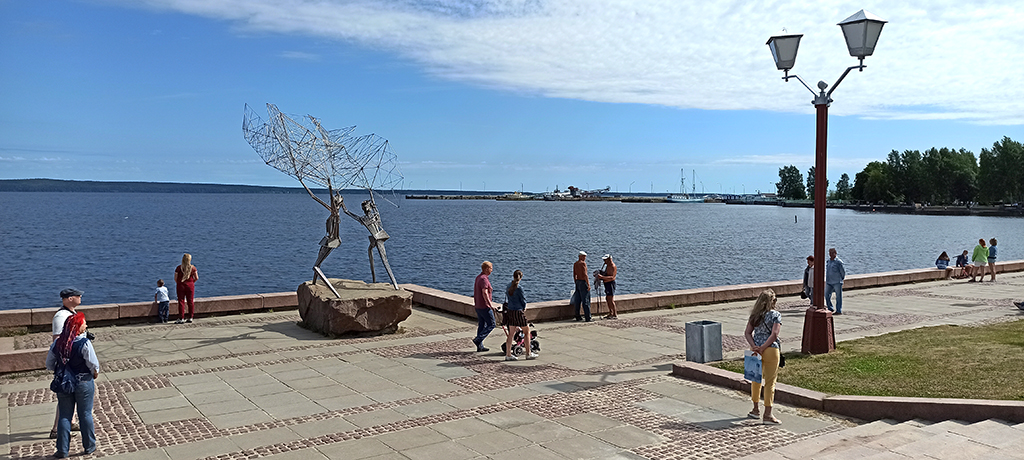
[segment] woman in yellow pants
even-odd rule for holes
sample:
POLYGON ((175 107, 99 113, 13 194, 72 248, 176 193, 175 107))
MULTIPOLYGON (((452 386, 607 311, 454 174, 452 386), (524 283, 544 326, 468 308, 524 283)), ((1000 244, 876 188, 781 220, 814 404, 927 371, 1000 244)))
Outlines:
MULTIPOLYGON (((764 382, 764 410, 763 423, 768 424, 781 424, 779 420, 772 415, 772 409, 774 398, 774 390, 779 367, 781 343, 778 338, 782 323, 780 314, 776 309, 776 296, 773 290, 767 289, 760 294, 751 311, 745 331, 745 337, 752 351, 762 357, 762 371, 764 382)), ((761 418, 759 404, 762 387, 761 382, 751 382, 751 397, 753 404, 753 410, 747 415, 751 418, 761 418)))

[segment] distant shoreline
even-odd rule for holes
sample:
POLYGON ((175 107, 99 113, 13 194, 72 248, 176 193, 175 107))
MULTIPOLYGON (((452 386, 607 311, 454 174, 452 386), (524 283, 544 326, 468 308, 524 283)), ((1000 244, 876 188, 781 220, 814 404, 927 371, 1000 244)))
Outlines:
MULTIPOLYGON (((12 179, 0 180, 0 192, 85 192, 108 193, 238 193, 306 194, 305 189, 300 186, 294 187, 244 185, 222 184, 127 181, 88 181, 35 178, 33 179, 12 179)), ((412 190, 398 190, 394 192, 409 193, 420 193, 429 192, 437 194, 463 193, 460 191, 412 190)), ((498 195, 508 193, 504 191, 472 192, 498 195)), ((346 192, 365 193, 364 189, 345 189, 346 192)), ((315 193, 327 193, 325 188, 311 188, 315 193)))

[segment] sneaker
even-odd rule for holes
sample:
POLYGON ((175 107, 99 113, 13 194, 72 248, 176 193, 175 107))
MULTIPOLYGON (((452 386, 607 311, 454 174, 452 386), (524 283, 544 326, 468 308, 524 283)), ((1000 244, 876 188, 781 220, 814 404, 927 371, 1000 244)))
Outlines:
POLYGON ((184 320, 183 319, 179 319, 175 321, 174 324, 183 324, 184 322, 184 320))
POLYGON ((188 319, 184 322, 188 323, 192 323, 193 321, 193 319, 191 318, 188 319))
POLYGON ((526 358, 527 360, 531 360, 535 359, 540 355, 532 352, 528 354, 526 358))
POLYGON ((490 349, 481 345, 479 346, 477 346, 477 352, 485 352, 490 351, 490 349))
POLYGON ((837 311, 833 314, 836 315, 842 315, 844 314, 840 311, 837 311))
POLYGON ((510 356, 506 356, 504 360, 507 361, 517 361, 518 359, 517 357, 513 355, 508 355, 510 356))
POLYGON ((1013 302, 1014 305, 1019 309, 1024 310, 1024 301, 1020 301, 1022 302, 1013 302))
POLYGON ((582 321, 582 318, 575 318, 574 320, 575 322, 579 322, 582 321))
POLYGON ((586 322, 590 322, 592 321, 591 318, 588 318, 584 321, 586 322))

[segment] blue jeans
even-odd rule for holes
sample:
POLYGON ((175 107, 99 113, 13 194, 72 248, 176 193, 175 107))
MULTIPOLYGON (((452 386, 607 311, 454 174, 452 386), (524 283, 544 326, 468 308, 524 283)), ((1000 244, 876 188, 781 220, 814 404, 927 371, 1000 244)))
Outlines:
POLYGON ((90 453, 96 450, 96 440, 93 417, 93 405, 95 390, 95 385, 92 374, 78 374, 79 381, 73 394, 57 394, 59 419, 58 424, 58 433, 56 447, 56 454, 60 457, 65 457, 69 454, 70 442, 71 420, 76 407, 80 426, 83 448, 86 453, 90 453))
POLYGON ((158 315, 161 322, 167 322, 169 313, 169 301, 163 301, 158 303, 158 315))
POLYGON ((842 311, 842 284, 826 284, 824 293, 826 306, 829 310, 833 310, 833 306, 831 300, 832 293, 834 292, 836 296, 836 300, 835 311, 841 313, 842 311))
POLYGON ((586 321, 591 321, 590 300, 590 293, 586 280, 575 280, 576 289, 569 303, 575 307, 575 318, 577 321, 581 320, 580 311, 580 307, 582 306, 586 321))
POLYGON ((482 346, 484 340, 495 327, 495 318, 491 309, 475 309, 478 320, 478 327, 477 334, 473 341, 477 346, 482 346))

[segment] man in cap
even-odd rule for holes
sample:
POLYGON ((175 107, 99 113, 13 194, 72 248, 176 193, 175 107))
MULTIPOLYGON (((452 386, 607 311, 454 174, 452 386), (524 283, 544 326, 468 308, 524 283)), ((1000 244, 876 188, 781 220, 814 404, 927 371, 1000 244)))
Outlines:
POLYGON ((53 340, 56 340, 62 332, 64 324, 67 318, 73 315, 76 311, 77 306, 81 304, 81 297, 85 292, 74 288, 67 288, 60 291, 60 296, 62 300, 62 306, 55 314, 52 321, 52 328, 53 340))
MULTIPOLYGON (((77 306, 81 305, 81 297, 84 293, 83 291, 71 287, 61 290, 59 294, 62 300, 62 306, 55 314, 52 320, 52 340, 55 341, 62 333, 67 318, 75 314, 77 306)), ((50 439, 57 439, 57 425, 59 418, 59 410, 50 433, 50 439)), ((72 424, 71 429, 73 433, 79 430, 78 424, 72 424)))
POLYGON ((594 276, 604 283, 606 299, 609 309, 609 313, 604 319, 617 319, 617 312, 613 298, 616 285, 615 281, 617 273, 617 268, 613 261, 612 256, 606 254, 601 257, 604 262, 604 267, 594 276))
POLYGON ((590 287, 588 271, 585 260, 587 255, 583 250, 579 251, 578 259, 573 266, 573 274, 575 286, 575 290, 570 300, 570 305, 575 306, 575 320, 579 321, 583 320, 580 314, 580 306, 582 306, 586 322, 591 322, 590 299, 590 287))

